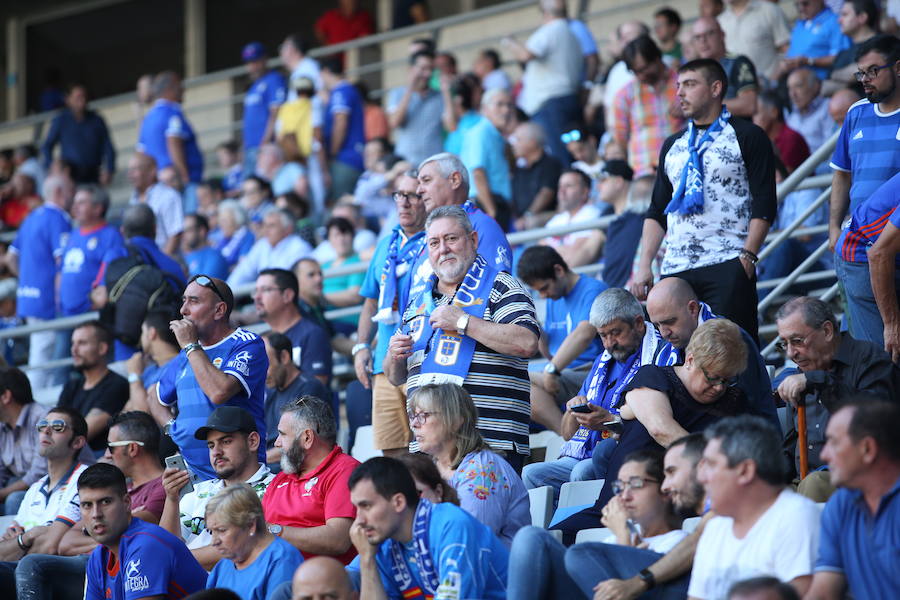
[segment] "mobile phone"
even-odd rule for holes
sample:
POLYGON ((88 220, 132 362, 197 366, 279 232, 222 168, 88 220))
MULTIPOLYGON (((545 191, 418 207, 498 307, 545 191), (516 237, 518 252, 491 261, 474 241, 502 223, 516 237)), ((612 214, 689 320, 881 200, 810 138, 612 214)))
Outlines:
POLYGON ((626 519, 626 525, 630 533, 637 537, 640 541, 642 538, 642 530, 640 524, 636 523, 633 519, 626 519))
POLYGON ((603 428, 613 433, 617 434, 621 434, 623 431, 623 427, 621 419, 616 418, 610 421, 602 423, 603 428))
POLYGON ((589 404, 584 404, 580 405, 577 405, 570 408, 571 412, 582 413, 590 413, 591 411, 589 404))
POLYGON ((199 483, 200 478, 188 468, 181 454, 177 453, 165 458, 165 462, 166 468, 172 468, 186 471, 189 475, 189 479, 187 483, 180 491, 179 498, 183 498, 188 493, 194 491, 194 483, 199 483))

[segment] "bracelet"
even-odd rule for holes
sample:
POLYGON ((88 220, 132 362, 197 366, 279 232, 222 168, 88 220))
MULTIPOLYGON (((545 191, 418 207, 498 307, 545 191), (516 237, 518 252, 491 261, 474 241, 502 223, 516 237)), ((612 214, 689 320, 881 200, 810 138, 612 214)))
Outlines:
POLYGON ((31 545, 27 545, 24 543, 23 536, 24 534, 19 533, 16 539, 17 543, 21 550, 22 550, 27 553, 27 552, 31 547, 31 545))
POLYGON ((127 379, 129 384, 139 382, 140 380, 140 375, 139 375, 135 373, 129 373, 127 379))
POLYGON ((189 356, 191 352, 203 348, 198 342, 192 342, 186 345, 185 345, 183 349, 185 353, 185 356, 189 356))
POLYGON ((358 352, 362 351, 364 349, 370 349, 370 344, 361 342, 354 345, 351 350, 351 356, 355 358, 358 352))
POLYGON ((739 254, 739 256, 748 259, 754 266, 760 261, 757 255, 751 251, 746 249, 742 249, 739 254))
POLYGON ((646 568, 641 570, 638 574, 639 579, 647 585, 647 589, 648 591, 652 589, 656 586, 656 579, 653 573, 648 569, 650 568, 646 568))

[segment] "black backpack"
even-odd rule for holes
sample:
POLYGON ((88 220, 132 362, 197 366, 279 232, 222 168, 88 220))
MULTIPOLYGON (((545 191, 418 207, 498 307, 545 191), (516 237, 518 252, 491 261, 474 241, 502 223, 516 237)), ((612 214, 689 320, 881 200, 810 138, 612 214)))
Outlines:
POLYGON ((130 244, 126 244, 129 255, 111 261, 107 266, 105 274, 105 283, 108 295, 108 301, 101 311, 100 320, 112 331, 115 338, 127 345, 134 347, 139 345, 142 324, 148 311, 155 310, 170 312, 173 316, 177 315, 181 305, 181 290, 183 286, 183 276, 163 271, 146 255, 138 248, 130 244))

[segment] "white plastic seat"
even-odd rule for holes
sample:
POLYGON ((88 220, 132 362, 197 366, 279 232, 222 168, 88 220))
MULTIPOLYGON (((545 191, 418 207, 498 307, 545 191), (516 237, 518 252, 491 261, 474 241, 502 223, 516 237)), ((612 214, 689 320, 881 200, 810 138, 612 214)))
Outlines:
POLYGON ((576 535, 576 543, 591 542, 603 542, 611 535, 611 529, 603 527, 605 528, 594 528, 581 530, 576 535))
POLYGON ((604 483, 603 479, 595 480, 573 482, 566 482, 561 486, 559 498, 558 507, 562 508, 587 504, 592 504, 597 500, 604 483))
POLYGON ((382 456, 382 452, 374 448, 374 435, 372 426, 362 426, 357 429, 354 445, 352 449, 351 454, 354 458, 361 462, 373 457, 382 456))
POLYGON ((550 485, 528 490, 532 525, 543 528, 547 528, 553 513, 553 489, 550 485))

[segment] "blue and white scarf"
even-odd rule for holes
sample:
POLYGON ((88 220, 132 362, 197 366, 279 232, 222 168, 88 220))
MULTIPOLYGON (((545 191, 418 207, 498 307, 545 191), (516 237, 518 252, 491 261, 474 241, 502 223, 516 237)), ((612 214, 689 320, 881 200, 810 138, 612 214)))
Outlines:
POLYGON ((414 517, 412 535, 412 543, 416 556, 416 562, 421 580, 425 589, 424 591, 416 585, 403 554, 403 545, 395 540, 389 540, 391 557, 392 557, 391 574, 394 581, 402 592, 402 597, 406 600, 423 597, 430 598, 435 595, 439 586, 439 580, 435 564, 428 543, 428 529, 433 506, 427 499, 420 499, 414 517))
POLYGON ((408 239, 405 235, 401 226, 397 225, 392 232, 386 259, 382 269, 378 302, 378 310, 372 318, 373 322, 389 325, 397 324, 400 320, 398 292, 397 287, 398 279, 402 277, 408 272, 419 255, 424 245, 425 237, 425 231, 420 231, 408 239))
MULTIPOLYGON (((645 322, 645 332, 640 349, 627 359, 623 374, 612 393, 608 406, 603 407, 613 414, 619 413, 617 407, 622 390, 629 384, 641 366, 649 364, 660 364, 661 350, 665 348, 662 338, 652 323, 645 322)), ((582 425, 561 449, 560 456, 567 456, 582 460, 589 458, 596 443, 602 438, 608 437, 607 431, 594 431, 582 425)), ((605 394, 608 376, 614 360, 609 350, 604 350, 588 377, 589 382, 586 396, 588 403, 600 406, 605 394)))
MULTIPOLYGON (((461 386, 469 370, 477 342, 471 337, 432 328, 429 318, 436 307, 432 292, 438 280, 436 274, 432 274, 420 296, 412 300, 414 314, 404 326, 404 332, 413 337, 413 354, 408 360, 409 365, 421 360, 419 386, 434 383, 454 383, 461 386)), ((481 255, 477 256, 451 299, 450 304, 458 307, 473 318, 482 319, 489 302, 490 292, 498 272, 489 265, 481 255)))
POLYGON ((688 216, 702 213, 704 208, 702 157, 727 125, 731 115, 724 105, 718 119, 709 126, 701 138, 697 141, 698 129, 693 120, 689 121, 687 132, 688 140, 689 159, 682 172, 679 184, 670 202, 665 209, 665 214, 673 213, 684 216, 688 216))
MULTIPOLYGON (((684 349, 675 348, 671 343, 667 342, 664 347, 660 350, 659 358, 656 364, 662 366, 674 366, 683 364, 685 357, 684 349)), ((700 308, 697 321, 698 327, 708 320, 719 318, 706 303, 698 301, 700 308)))

